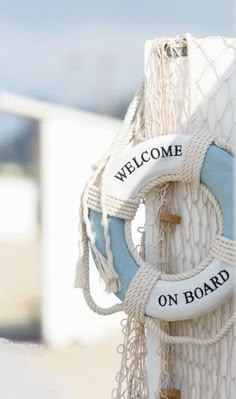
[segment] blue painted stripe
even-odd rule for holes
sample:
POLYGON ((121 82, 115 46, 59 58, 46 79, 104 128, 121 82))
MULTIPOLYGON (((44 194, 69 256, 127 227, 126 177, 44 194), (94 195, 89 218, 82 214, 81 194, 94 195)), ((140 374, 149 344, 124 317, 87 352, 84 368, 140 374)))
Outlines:
POLYGON ((235 234, 234 195, 234 174, 236 170, 236 162, 234 157, 226 151, 220 148, 215 145, 211 145, 208 150, 205 158, 201 173, 201 180, 215 197, 219 204, 222 212, 224 223, 224 230, 223 235, 228 238, 235 239, 235 234))
MULTIPOLYGON (((121 287, 120 291, 116 293, 119 299, 123 301, 129 285, 134 276, 138 269, 138 267, 136 263, 132 257, 126 244, 125 238, 124 227, 124 220, 117 218, 113 217, 109 217, 109 230, 111 242, 111 247, 113 255, 114 267, 115 270, 119 276, 121 287)), ((101 224, 101 214, 95 211, 91 210, 90 213, 90 218, 92 229, 95 235, 96 246, 99 251, 104 256, 106 256, 104 235, 103 232, 103 227, 101 224)))

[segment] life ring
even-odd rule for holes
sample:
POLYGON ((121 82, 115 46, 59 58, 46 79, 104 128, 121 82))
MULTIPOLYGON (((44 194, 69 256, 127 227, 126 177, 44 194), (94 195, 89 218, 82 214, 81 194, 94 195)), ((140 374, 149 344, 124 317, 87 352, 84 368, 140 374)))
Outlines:
MULTIPOLYGON (((233 206, 233 175, 235 171, 235 158, 229 151, 215 144, 213 141, 207 146, 199 167, 199 184, 204 184, 218 203, 222 213, 223 223, 222 235, 218 238, 226 247, 226 259, 213 250, 209 259, 209 264, 201 270, 190 277, 175 281, 163 278, 159 279, 152 290, 145 308, 145 314, 159 319, 173 321, 193 318, 209 312, 226 302, 233 295, 235 280, 235 235, 234 220, 232 216, 233 206)), ((150 187, 153 181, 160 179, 168 181, 181 180, 181 173, 189 147, 194 155, 194 144, 190 135, 182 134, 161 136, 148 140, 127 150, 111 164, 103 185, 103 190, 110 195, 125 200, 135 199, 146 188, 150 187)), ((119 277, 121 288, 116 294, 120 300, 124 301, 126 293, 132 280, 138 271, 140 266, 128 247, 125 238, 125 226, 127 222, 121 217, 109 216, 109 223, 110 245, 113 256, 114 268, 119 277)), ((105 243, 100 212, 90 207, 89 216, 92 231, 95 237, 96 247, 101 254, 106 257, 105 243)))

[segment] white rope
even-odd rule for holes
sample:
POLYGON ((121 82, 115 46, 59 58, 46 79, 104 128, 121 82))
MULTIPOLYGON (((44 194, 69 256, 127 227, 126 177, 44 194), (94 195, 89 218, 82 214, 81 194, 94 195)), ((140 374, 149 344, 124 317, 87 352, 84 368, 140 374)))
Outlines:
POLYGON ((156 283, 160 278, 161 272, 147 264, 143 264, 140 268, 138 272, 136 273, 129 286, 126 295, 124 303, 124 310, 128 315, 137 320, 144 322, 145 314, 145 308, 150 295, 152 290, 156 283))
POLYGON ((205 346, 205 347, 217 344, 226 336, 232 327, 236 322, 236 311, 226 322, 216 334, 215 336, 207 339, 199 339, 186 336, 172 336, 168 334, 161 330, 159 325, 159 321, 149 317, 145 318, 146 325, 152 329, 163 343, 167 344, 176 345, 174 344, 183 345, 190 344, 200 346, 205 346))
POLYGON ((135 116, 137 116, 143 100, 143 92, 144 88, 142 83, 138 91, 129 107, 120 131, 114 140, 108 152, 106 153, 97 166, 93 175, 86 186, 81 199, 80 214, 79 261, 78 259, 75 277, 75 287, 79 287, 84 288, 85 274, 85 270, 89 264, 89 260, 83 256, 87 245, 86 240, 89 240, 92 251, 96 254, 97 259, 100 266, 100 272, 105 282, 107 292, 116 292, 119 288, 119 279, 113 267, 112 254, 110 249, 109 230, 107 217, 107 213, 105 212, 106 204, 103 203, 106 196, 101 193, 101 199, 103 211, 104 236, 105 238, 107 259, 99 255, 96 246, 95 238, 92 231, 88 214, 89 214, 88 197, 91 200, 96 210, 100 209, 96 199, 96 194, 91 198, 91 192, 95 192, 96 184, 101 178, 112 154, 112 157, 118 156, 121 151, 133 140, 134 136, 133 126, 135 123, 135 116))
MULTIPOLYGON (((223 237, 223 224, 222 213, 216 200, 206 187, 201 185, 202 189, 206 192, 216 212, 219 227, 218 234, 207 257, 196 267, 192 270, 176 274, 168 274, 155 269, 146 263, 134 247, 131 231, 131 222, 135 216, 141 199, 153 188, 157 185, 165 185, 165 191, 170 181, 182 181, 190 183, 200 184, 200 174, 206 153, 208 148, 213 142, 235 156, 235 151, 232 146, 221 139, 216 139, 206 132, 196 130, 195 91, 193 85, 194 79, 189 78, 190 88, 190 116, 189 127, 192 134, 191 141, 187 149, 182 168, 180 173, 155 179, 142 189, 136 199, 126 200, 117 197, 106 192, 104 184, 111 164, 122 152, 126 147, 144 140, 146 133, 144 133, 144 116, 145 108, 151 107, 153 118, 159 121, 159 132, 151 131, 150 126, 145 126, 148 131, 148 138, 153 137, 157 134, 175 133, 176 123, 174 99, 171 93, 170 76, 173 71, 165 53, 166 39, 155 42, 161 55, 159 59, 161 74, 160 80, 159 105, 157 110, 152 103, 144 102, 144 88, 143 83, 135 96, 129 108, 120 132, 113 142, 109 150, 98 164, 82 196, 80 215, 80 256, 76 273, 76 284, 82 288, 87 305, 95 312, 101 315, 107 315, 124 310, 128 314, 128 319, 123 329, 125 341, 122 347, 122 362, 120 371, 117 376, 118 388, 113 391, 113 399, 147 399, 148 395, 147 391, 145 359, 146 354, 145 331, 145 324, 155 330, 162 344, 174 345, 187 344, 205 346, 214 345, 223 339, 236 321, 236 311, 220 329, 215 336, 204 339, 185 336, 175 336, 170 334, 170 330, 159 321, 145 316, 145 308, 152 289, 159 279, 169 281, 179 281, 190 278, 204 270, 214 258, 224 261, 230 264, 235 264, 235 241, 223 237), (89 278, 89 244, 99 272, 106 285, 106 291, 111 292, 117 292, 120 288, 119 278, 114 269, 109 230, 109 216, 125 219, 125 237, 127 246, 139 269, 129 286, 124 303, 119 303, 108 308, 103 308, 97 305, 91 296, 89 278), (105 253, 101 254, 97 249, 95 237, 92 230, 89 215, 91 209, 101 213, 105 244, 105 253)), ((159 262, 163 267, 163 260, 170 260, 164 254, 169 251, 166 246, 162 251, 159 262)), ((188 52, 192 50, 188 36, 188 52)), ((172 41, 168 41, 168 46, 173 46, 172 41)), ((169 364, 164 371, 168 374, 169 364)), ((165 198, 161 205, 166 206, 165 198)), ((154 90, 153 95, 157 95, 154 90)))
POLYGON ((119 290, 120 286, 119 278, 115 272, 113 265, 113 255, 110 246, 110 240, 108 219, 108 215, 106 207, 106 194, 103 183, 105 180, 112 160, 116 158, 122 151, 131 141, 133 137, 133 132, 131 126, 143 97, 143 83, 134 98, 128 110, 120 133, 117 140, 114 141, 110 151, 110 155, 104 169, 101 182, 101 187, 100 191, 101 195, 101 206, 103 211, 102 214, 102 224, 104 229, 104 233, 106 254, 110 267, 113 271, 114 279, 112 286, 110 286, 109 291, 113 292, 117 292, 119 290))
POLYGON ((211 249, 211 254, 214 258, 227 263, 231 265, 236 265, 236 241, 234 240, 229 239, 221 235, 217 235, 211 249))
POLYGON ((181 177, 181 181, 187 183, 191 183, 199 185, 200 183, 200 176, 202 168, 206 153, 209 147, 214 141, 214 137, 208 133, 204 131, 195 131, 192 135, 191 139, 187 146, 184 158, 183 157, 182 169, 180 173, 181 177))
MULTIPOLYGON (((182 180, 189 182, 199 183, 201 169, 207 149, 212 142, 234 155, 235 151, 232 146, 220 139, 215 139, 205 132, 195 132, 188 148, 181 173, 156 179, 148 184, 139 194, 138 198, 134 200, 124 200, 108 194, 104 191, 103 183, 109 170, 110 164, 137 135, 133 128, 139 109, 143 111, 143 95, 144 89, 142 85, 130 106, 126 115, 121 131, 112 144, 109 151, 100 162, 84 191, 81 202, 80 221, 80 256, 76 276, 77 285, 83 288, 86 301, 89 307, 97 313, 106 315, 123 309, 123 305, 119 304, 107 309, 101 308, 95 304, 90 294, 89 279, 89 251, 88 240, 96 260, 96 264, 109 292, 116 292, 119 288, 119 279, 113 267, 113 258, 110 243, 108 215, 121 218, 130 222, 134 217, 141 198, 155 186, 173 180, 182 180), (89 218, 89 208, 102 213, 102 222, 104 230, 106 257, 99 253, 97 249, 89 218), (100 189, 95 185, 100 181, 100 189)), ((130 223, 125 223, 125 236, 128 247, 137 264, 141 266, 140 270, 136 275, 128 291, 125 306, 127 313, 136 314, 137 318, 143 319, 144 311, 149 294, 142 281, 149 280, 148 276, 152 274, 151 270, 134 248, 131 235, 130 223), (137 296, 133 287, 139 287, 144 294, 137 296), (132 306, 132 296, 134 304, 132 306)), ((219 234, 208 257, 197 267, 190 271, 175 275, 156 272, 150 279, 150 286, 159 279, 174 281, 190 278, 204 269, 213 257, 235 263, 235 242, 230 242, 222 236, 222 219, 221 215, 217 217, 221 221, 219 234)), ((217 202, 212 195, 211 201, 215 209, 220 213, 217 202)), ((229 330, 222 328, 223 332, 229 330)))
MULTIPOLYGON (((126 220, 133 220, 135 216, 140 203, 139 199, 122 199, 109 193, 105 193, 105 201, 107 213, 108 215, 120 218, 126 220)), ((100 213, 102 212, 101 201, 101 197, 99 189, 95 186, 91 186, 89 189, 87 201, 89 208, 94 210, 100 213)))
MULTIPOLYGON (((206 268, 214 257, 227 262, 231 264, 235 264, 235 249, 236 245, 234 240, 230 240, 222 236, 223 226, 223 221, 221 211, 217 202, 213 195, 202 185, 216 211, 219 225, 219 233, 208 256, 194 269, 178 274, 166 274, 152 268, 148 265, 137 252, 133 244, 130 222, 133 218, 139 203, 139 199, 126 201, 111 195, 105 195, 104 200, 106 208, 106 215, 110 214, 116 217, 121 217, 126 220, 125 227, 125 237, 127 245, 131 254, 140 267, 129 287, 124 304, 119 304, 107 309, 100 308, 94 302, 90 294, 89 281, 89 267, 88 244, 86 240, 89 239, 92 250, 97 261, 96 263, 103 278, 109 269, 109 260, 101 255, 97 250, 95 240, 92 231, 88 214, 88 204, 93 209, 104 212, 104 204, 99 203, 99 189, 94 186, 92 181, 88 185, 83 196, 82 204, 84 205, 84 211, 82 219, 81 240, 82 244, 81 261, 84 265, 84 269, 85 273, 81 272, 83 277, 80 284, 83 287, 86 301, 89 307, 97 313, 105 315, 122 310, 126 310, 126 313, 140 321, 144 320, 145 307, 151 291, 158 279, 170 281, 178 281, 190 278, 199 273, 206 268)), ((202 164, 202 158, 204 159, 206 150, 213 141, 212 136, 204 134, 204 146, 198 149, 202 156, 197 155, 195 165, 202 164)), ((180 179, 179 175, 172 175, 159 178, 148 184, 145 188, 139 195, 143 195, 155 185, 166 182, 173 178, 173 180, 180 179)), ((220 141, 221 148, 226 148, 232 152, 232 147, 222 141, 220 141)), ((228 321, 222 328, 221 338, 223 333, 227 334, 228 321)), ((178 339, 170 342, 175 343, 185 342, 185 336, 182 340, 178 339)), ((189 163, 191 151, 187 151, 187 163, 189 163)), ((165 339, 169 335, 165 333, 165 339)), ((198 340, 195 342, 202 342, 202 340, 198 340)), ((194 136, 193 143, 196 140, 194 136)), ((199 177, 199 170, 197 174, 199 177)))

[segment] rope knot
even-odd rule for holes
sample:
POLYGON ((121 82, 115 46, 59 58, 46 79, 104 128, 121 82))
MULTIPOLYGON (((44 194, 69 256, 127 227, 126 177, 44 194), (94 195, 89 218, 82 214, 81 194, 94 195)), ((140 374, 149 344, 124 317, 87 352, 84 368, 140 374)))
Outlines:
POLYGON ((227 263, 234 266, 236 263, 236 241, 225 237, 221 235, 217 235, 214 243, 213 244, 212 248, 210 253, 214 258, 227 263))
POLYGON ((187 146, 185 155, 183 161, 182 167, 180 173, 181 181, 187 183, 200 184, 200 177, 201 171, 207 151, 209 147, 216 139, 206 131, 196 131, 192 136, 191 140, 187 146))
MULTIPOLYGON (((132 221, 135 216, 140 203, 139 199, 122 199, 108 193, 105 196, 105 206, 107 214, 110 216, 118 217, 127 221, 132 221)), ((88 207, 98 212, 102 213, 101 200, 101 194, 99 188, 93 185, 89 188, 88 197, 88 207)))
POLYGON ((144 322, 145 316, 145 308, 152 290, 156 283, 161 277, 162 273, 158 270, 148 264, 144 264, 139 270, 136 274, 131 282, 127 291, 124 303, 124 310, 127 315, 139 321, 144 322))

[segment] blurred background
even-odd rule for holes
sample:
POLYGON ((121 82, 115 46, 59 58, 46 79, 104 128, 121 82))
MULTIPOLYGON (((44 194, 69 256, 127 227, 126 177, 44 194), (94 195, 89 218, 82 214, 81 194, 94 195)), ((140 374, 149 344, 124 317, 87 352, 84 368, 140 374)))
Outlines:
MULTIPOLYGON (((225 2, 180 0, 166 2, 158 0, 112 2, 107 0, 94 1, 64 0, 39 1, 33 0, 0 0, 0 244, 0 337, 25 342, 47 343, 49 348, 44 354, 45 366, 52 369, 57 360, 65 365, 60 371, 64 376, 66 368, 74 377, 75 369, 83 369, 80 360, 93 363, 94 355, 105 354, 109 370, 118 369, 114 343, 120 340, 119 315, 106 320, 91 314, 84 304, 81 294, 73 289, 73 279, 77 255, 79 198, 84 184, 90 173, 90 167, 103 154, 119 128, 128 105, 143 76, 144 41, 155 37, 183 35, 187 31, 196 36, 220 35, 235 36, 235 3, 231 0, 225 2), (86 345, 93 346, 85 351, 86 345)), ((92 283, 95 297, 103 304, 107 305, 116 301, 103 294, 103 287, 98 286, 95 268, 92 283)), ((89 390, 98 388, 88 380, 82 379, 89 399, 89 390)), ((111 380, 103 392, 110 392, 111 380)), ((60 396, 64 398, 74 397, 67 393, 60 396)), ((77 394, 83 391, 76 387, 77 394)), ((98 364, 94 374, 100 369, 98 364)))

